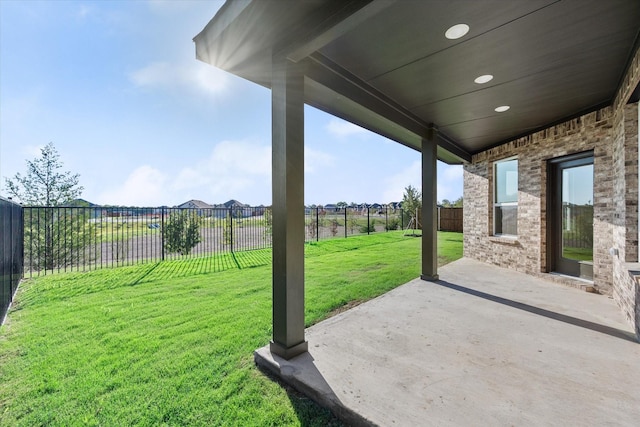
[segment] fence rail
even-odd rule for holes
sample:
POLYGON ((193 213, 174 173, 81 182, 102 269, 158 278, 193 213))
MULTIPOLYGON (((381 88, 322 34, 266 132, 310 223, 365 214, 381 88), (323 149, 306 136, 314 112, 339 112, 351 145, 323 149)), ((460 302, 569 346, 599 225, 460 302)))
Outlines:
MULTIPOLYGON (((24 274, 30 276, 65 271, 86 271, 107 267, 131 265, 138 263, 190 257, 196 257, 271 248, 271 212, 269 208, 258 207, 208 208, 166 208, 76 207, 24 207, 24 274), (188 238, 189 228, 193 223, 196 231, 188 238), (191 238, 193 245, 179 244, 191 238)), ((307 242, 329 238, 372 233, 402 228, 408 222, 401 209, 349 208, 335 209, 305 208, 305 238, 307 242)))
POLYGON ((7 311, 12 301, 20 280, 23 276, 23 244, 24 240, 23 235, 24 230, 23 221, 23 212, 21 206, 6 199, 0 197, 0 323, 3 322, 7 311))
MULTIPOLYGON (((228 254, 271 247, 271 208, 238 206, 230 208, 169 208, 81 207, 24 207, 24 274, 30 276, 65 271, 83 271, 171 259, 228 254)), ((358 208, 305 208, 305 242, 403 229, 409 224, 409 214, 401 209, 367 206, 358 208)))

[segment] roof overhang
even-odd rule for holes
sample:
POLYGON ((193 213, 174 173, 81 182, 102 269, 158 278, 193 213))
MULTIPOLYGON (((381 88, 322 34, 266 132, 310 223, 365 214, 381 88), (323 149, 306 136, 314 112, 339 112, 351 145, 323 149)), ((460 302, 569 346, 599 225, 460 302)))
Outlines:
POLYGON ((315 0, 291 2, 278 0, 227 1, 212 20, 194 40, 198 59, 266 87, 271 88, 272 57, 285 57, 305 68, 305 103, 354 123, 417 150, 421 149, 422 138, 436 134, 439 158, 449 164, 469 161, 472 154, 570 117, 611 104, 630 60, 637 48, 640 28, 640 2, 636 0, 511 0, 469 0, 408 2, 387 0, 315 0), (471 29, 465 37, 454 41, 443 37, 447 27, 465 22, 471 29), (484 85, 474 83, 474 77, 491 73, 495 79, 484 85), (493 111, 498 105, 510 105, 511 109, 504 114, 493 111))

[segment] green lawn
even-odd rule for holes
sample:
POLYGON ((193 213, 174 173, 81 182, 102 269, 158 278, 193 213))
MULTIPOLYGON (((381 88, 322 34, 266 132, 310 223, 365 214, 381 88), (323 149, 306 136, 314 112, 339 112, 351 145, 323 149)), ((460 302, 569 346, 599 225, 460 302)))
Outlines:
MULTIPOLYGON (((100 270, 88 273, 57 274, 22 282, 6 324, 0 330, 0 425, 102 425, 106 426, 131 425, 267 425, 338 425, 332 415, 304 397, 285 389, 258 371, 253 362, 253 350, 268 343, 271 333, 271 283, 270 250, 237 254, 226 271, 210 273, 211 262, 199 260, 176 261, 100 270)), ((420 261, 420 239, 403 237, 401 231, 323 241, 306 246, 306 324, 311 325, 346 303, 370 299, 418 276, 420 261)), ((442 264, 458 258, 462 255, 462 235, 457 233, 439 233, 439 246, 442 264)))

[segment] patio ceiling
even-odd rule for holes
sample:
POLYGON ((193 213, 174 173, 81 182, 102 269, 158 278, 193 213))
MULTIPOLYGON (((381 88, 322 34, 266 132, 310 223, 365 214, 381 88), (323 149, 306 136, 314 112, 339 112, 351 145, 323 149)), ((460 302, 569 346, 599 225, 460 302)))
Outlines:
POLYGON ((282 56, 305 66, 305 103, 352 122, 418 150, 424 137, 436 129, 439 159, 450 163, 467 162, 472 154, 525 134, 611 103, 638 42, 640 26, 640 0, 452 0, 448 1, 330 0, 291 1, 254 0, 227 2, 195 40, 198 59, 264 86, 271 88, 272 57, 282 56), (462 22, 471 28, 465 36, 451 41, 444 36, 448 28, 462 22), (494 79, 484 84, 474 83, 475 77, 491 74, 494 79), (499 114, 493 109, 504 104, 511 108, 499 114))

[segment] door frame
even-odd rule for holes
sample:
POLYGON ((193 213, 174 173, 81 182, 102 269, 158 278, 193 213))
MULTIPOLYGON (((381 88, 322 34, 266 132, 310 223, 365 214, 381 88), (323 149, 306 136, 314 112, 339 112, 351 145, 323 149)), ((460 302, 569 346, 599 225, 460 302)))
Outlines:
POLYGON ((562 212, 561 208, 562 200, 562 176, 561 171, 564 169, 591 164, 594 164, 594 150, 590 150, 547 160, 547 170, 548 174, 547 185, 547 265, 549 272, 554 272, 588 280, 593 280, 593 262, 590 263, 577 261, 575 267, 568 266, 567 263, 562 261, 562 212))

